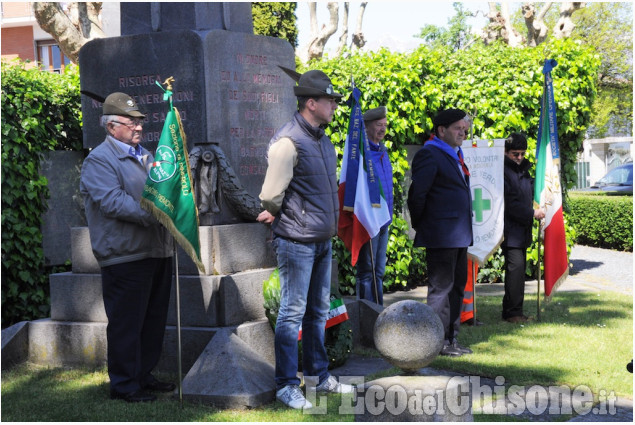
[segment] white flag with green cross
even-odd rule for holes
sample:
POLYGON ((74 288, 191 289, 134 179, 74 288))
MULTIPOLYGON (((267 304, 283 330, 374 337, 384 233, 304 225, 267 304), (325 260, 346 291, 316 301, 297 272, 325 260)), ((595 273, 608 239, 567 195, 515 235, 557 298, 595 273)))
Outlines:
POLYGON ((468 248, 468 254, 471 259, 483 265, 502 243, 504 226, 504 139, 496 139, 492 141, 484 140, 477 140, 474 147, 472 141, 465 141, 462 147, 464 155, 464 160, 470 171, 470 183, 472 198, 473 245, 468 248))

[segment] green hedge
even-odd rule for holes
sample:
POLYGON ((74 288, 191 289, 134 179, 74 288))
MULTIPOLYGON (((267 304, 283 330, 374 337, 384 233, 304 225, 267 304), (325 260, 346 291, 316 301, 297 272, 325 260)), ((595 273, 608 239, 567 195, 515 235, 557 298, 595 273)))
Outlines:
MULTIPOLYGON (((402 220, 406 189, 404 179, 408 167, 405 144, 422 144, 429 137, 433 117, 438 110, 453 107, 463 108, 474 115, 474 136, 481 138, 503 138, 513 131, 523 131, 528 137, 531 161, 535 144, 543 79, 541 71, 545 50, 560 63, 553 71, 564 188, 572 186, 576 179, 573 165, 590 119, 590 106, 595 96, 599 56, 588 47, 569 40, 557 40, 538 48, 512 49, 500 43, 453 52, 442 49, 431 51, 424 46, 410 53, 393 53, 386 50, 369 53, 354 53, 344 57, 313 62, 308 68, 321 69, 331 76, 337 91, 348 93, 352 77, 363 93, 362 107, 366 109, 381 105, 387 105, 389 126, 386 140, 394 170, 395 214, 389 242, 386 287, 396 289, 421 283, 425 275, 424 251, 413 246, 407 235, 407 224, 402 220)), ((40 157, 44 151, 56 149, 81 149, 81 115, 78 70, 72 67, 63 75, 27 70, 18 64, 2 64, 2 327, 8 326, 15 321, 47 316, 49 307, 40 229, 41 219, 46 207, 47 181, 37 173, 40 157)), ((350 263, 350 255, 336 237, 333 253, 340 266, 340 291, 344 294, 354 294, 354 275, 350 263)), ((348 123, 348 108, 340 107, 327 130, 341 159, 348 123)))
MULTIPOLYGON (((395 53, 384 50, 367 53, 352 53, 344 58, 316 60, 301 70, 321 69, 330 76, 338 92, 349 93, 351 78, 361 91, 363 110, 385 104, 388 109, 388 129, 385 142, 390 154, 394 169, 395 213, 388 250, 387 271, 384 284, 387 289, 396 289, 419 283, 425 276, 424 250, 413 247, 407 236, 407 226, 401 221, 407 190, 404 179, 408 166, 404 147, 408 144, 421 144, 429 138, 433 118, 437 111, 451 107, 462 108, 474 116, 474 138, 506 138, 511 131, 522 131, 528 136, 530 161, 534 160, 544 76, 541 72, 546 50, 559 64, 552 72, 556 104, 564 187, 572 187, 576 180, 574 165, 590 119, 592 101, 596 95, 597 70, 600 62, 599 55, 587 46, 568 40, 555 40, 539 48, 514 49, 498 42, 489 46, 476 45, 469 49, 455 52, 441 49, 431 51, 425 46, 409 53, 395 53)), ((354 276, 349 254, 335 237, 334 250, 339 268, 340 291, 345 294, 354 294, 354 276)), ((341 161, 350 110, 342 105, 336 112, 332 123, 327 129, 341 161)))
POLYGON ((21 62, 1 63, 2 118, 1 122, 2 140, 2 213, 2 328, 19 321, 47 317, 50 309, 49 304, 48 275, 45 269, 41 230, 42 218, 46 210, 49 193, 46 178, 39 174, 39 165, 43 153, 51 150, 82 149, 81 113, 78 70, 74 67, 68 67, 65 74, 42 72, 35 68, 27 70, 21 62))
POLYGON ((633 196, 611 196, 601 193, 589 193, 569 192, 570 221, 577 231, 577 242, 584 245, 623 251, 633 251, 633 196))

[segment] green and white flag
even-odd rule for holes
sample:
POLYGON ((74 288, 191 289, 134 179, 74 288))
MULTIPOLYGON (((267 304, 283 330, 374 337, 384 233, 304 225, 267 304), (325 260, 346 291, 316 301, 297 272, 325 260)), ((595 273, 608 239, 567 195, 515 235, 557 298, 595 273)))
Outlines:
POLYGON ((462 147, 465 162, 470 170, 470 185, 472 193, 472 217, 473 245, 467 248, 469 257, 480 265, 484 265, 502 243, 504 227, 504 139, 495 139, 491 147, 488 140, 465 141, 462 147))
POLYGON ((141 199, 141 206, 149 212, 168 229, 178 243, 191 258, 201 272, 205 273, 205 269, 200 259, 199 222, 198 215, 190 171, 186 140, 178 110, 172 106, 171 99, 172 92, 168 89, 163 97, 170 100, 170 109, 166 117, 156 152, 154 161, 151 166, 141 199))

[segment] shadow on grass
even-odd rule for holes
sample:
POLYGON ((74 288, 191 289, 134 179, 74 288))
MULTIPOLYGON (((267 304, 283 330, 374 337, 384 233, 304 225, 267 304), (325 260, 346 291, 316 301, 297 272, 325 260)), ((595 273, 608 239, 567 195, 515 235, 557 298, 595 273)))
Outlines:
MULTIPOLYGON (((170 394, 157 394, 158 400, 151 403, 127 403, 121 400, 110 400, 108 377, 105 369, 90 370, 86 368, 74 369, 59 368, 39 369, 35 366, 22 364, 8 371, 2 371, 2 421, 19 422, 140 422, 282 422, 349 421, 353 420, 352 415, 340 415, 337 408, 344 403, 338 395, 329 395, 326 402, 327 412, 310 414, 288 408, 277 401, 257 408, 247 409, 220 409, 200 403, 184 401, 182 407, 177 396, 170 394)), ((169 376, 157 376, 164 380, 169 376)))
MULTIPOLYGON (((563 292, 555 294, 548 304, 541 299, 540 321, 534 320, 524 324, 513 324, 502 321, 501 316, 502 296, 476 297, 477 318, 487 324, 479 327, 462 326, 459 338, 461 344, 470 346, 475 354, 452 359, 439 357, 429 366, 436 368, 493 378, 503 376, 508 384, 524 385, 533 384, 551 385, 563 383, 569 385, 588 384, 595 390, 605 385, 614 385, 616 390, 627 394, 632 393, 632 385, 628 386, 625 366, 632 356, 632 299, 615 293, 563 292)), ((535 318, 537 314, 536 295, 525 297, 524 311, 535 318)))

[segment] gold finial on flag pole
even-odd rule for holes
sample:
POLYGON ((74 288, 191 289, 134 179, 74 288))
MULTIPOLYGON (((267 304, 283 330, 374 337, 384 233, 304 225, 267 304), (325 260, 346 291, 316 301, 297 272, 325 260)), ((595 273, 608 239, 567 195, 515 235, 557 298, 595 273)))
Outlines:
POLYGON ((172 77, 174 76, 169 76, 163 83, 163 85, 166 85, 167 90, 172 91, 172 83, 176 80, 172 77))

